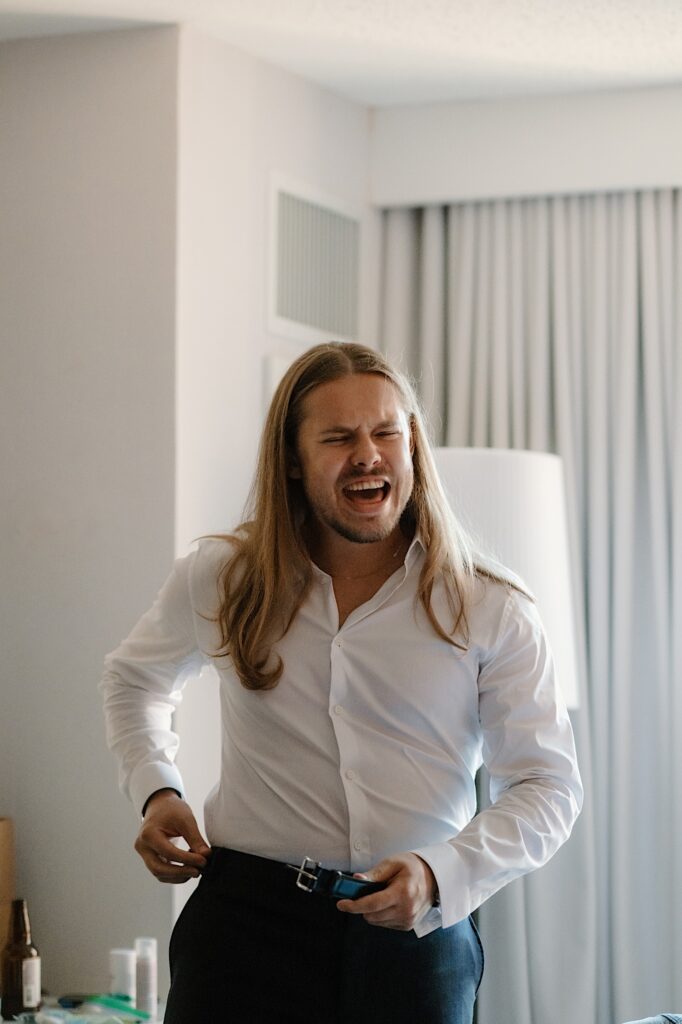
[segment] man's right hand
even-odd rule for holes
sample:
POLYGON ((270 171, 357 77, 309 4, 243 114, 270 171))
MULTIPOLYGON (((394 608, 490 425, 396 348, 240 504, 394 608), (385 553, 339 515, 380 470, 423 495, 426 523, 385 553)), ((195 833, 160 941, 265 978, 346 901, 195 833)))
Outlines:
POLYGON ((209 846, 199 831, 196 820, 189 805, 173 789, 162 789, 153 794, 147 803, 142 824, 134 845, 149 871, 160 881, 168 883, 181 883, 199 875, 206 864, 211 851, 209 846), (180 849, 170 840, 184 838, 190 850, 180 849))

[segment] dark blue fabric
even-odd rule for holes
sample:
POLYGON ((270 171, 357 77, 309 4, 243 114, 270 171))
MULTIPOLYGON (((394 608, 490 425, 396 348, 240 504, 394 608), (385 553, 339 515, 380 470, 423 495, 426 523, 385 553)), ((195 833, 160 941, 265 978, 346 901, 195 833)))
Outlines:
POLYGON ((682 1024, 682 1015, 680 1015, 669 1013, 665 1013, 654 1017, 650 1017, 642 1020, 628 1022, 628 1024, 682 1024))
POLYGON ((171 987, 163 1024, 365 1024, 472 1024, 475 997, 483 970, 483 952, 474 925, 469 919, 419 939, 412 933, 370 926, 360 917, 340 913, 329 898, 309 895, 295 888, 295 875, 279 863, 230 851, 216 850, 198 887, 186 905, 174 929, 170 945, 171 987))

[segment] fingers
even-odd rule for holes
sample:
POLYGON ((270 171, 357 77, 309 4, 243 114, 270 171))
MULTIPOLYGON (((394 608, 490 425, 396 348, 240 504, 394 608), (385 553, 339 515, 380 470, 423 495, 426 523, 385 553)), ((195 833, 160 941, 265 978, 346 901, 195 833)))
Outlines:
POLYGON ((163 833, 151 830, 146 830, 139 835, 135 843, 135 848, 149 870, 158 880, 166 882, 184 882, 191 878, 199 876, 201 868, 205 867, 206 859, 194 853, 180 849, 173 844, 163 833))
POLYGON ((158 829, 143 828, 135 841, 135 849, 144 858, 145 853, 149 851, 156 856, 168 862, 172 862, 192 868, 198 871, 206 866, 206 857, 190 850, 181 849, 172 842, 166 833, 158 829))
POLYGON ((408 931, 414 927, 421 914, 412 904, 396 903, 376 911, 362 911, 353 905, 355 901, 345 900, 336 905, 338 909, 349 913, 361 913, 365 921, 370 925, 408 931), (342 902, 351 906, 340 906, 342 902))
POLYGON ((355 900, 340 900, 336 908, 343 912, 362 915, 368 924, 400 930, 411 930, 432 903, 431 887, 424 862, 414 854, 405 854, 383 861, 363 876, 375 881, 388 881, 386 889, 355 900))
POLYGON ((389 883, 386 888, 377 892, 352 900, 346 899, 338 901, 337 908, 345 912, 359 914, 372 914, 386 911, 393 907, 397 901, 397 896, 393 883, 399 874, 402 866, 390 860, 383 860, 369 872, 358 873, 354 876, 376 882, 380 881, 389 883))
POLYGON ((210 852, 210 847, 199 831, 196 821, 192 815, 182 833, 182 837, 187 843, 191 852, 203 859, 205 865, 205 858, 210 852))
POLYGON ((417 911, 409 897, 405 899, 400 892, 393 894, 390 889, 355 900, 342 900, 337 902, 337 910, 351 914, 360 914, 368 924, 402 930, 410 930, 414 925, 418 916, 417 911), (383 901, 377 901, 380 896, 385 897, 383 901), (386 903, 386 896, 391 901, 386 903))
POLYGON ((207 858, 210 854, 210 848, 199 831, 194 816, 186 802, 173 793, 167 797, 158 797, 149 806, 134 845, 149 871, 161 882, 181 883, 198 876, 207 863, 207 858), (190 848, 185 849, 176 845, 176 840, 184 840, 190 848))
POLYGON ((182 823, 176 824, 171 821, 163 823, 154 820, 143 823, 134 847, 141 853, 143 849, 149 848, 164 859, 201 869, 206 866, 206 857, 211 852, 207 844, 202 843, 201 848, 206 852, 200 853, 193 849, 185 849, 177 845, 173 840, 186 839, 182 823))
POLYGON ((150 848, 143 850, 138 850, 148 870, 160 881, 166 883, 183 883, 192 878, 199 877, 199 869, 169 862, 150 848))
POLYGON ((397 896, 389 886, 384 890, 354 899, 342 899, 337 902, 337 909, 348 913, 364 915, 380 913, 391 909, 397 904, 397 896))
POLYGON ((195 818, 189 805, 175 790, 163 789, 153 794, 147 802, 141 829, 141 835, 149 827, 162 829, 168 836, 184 839, 190 850, 204 856, 210 852, 210 847, 200 832, 195 818))

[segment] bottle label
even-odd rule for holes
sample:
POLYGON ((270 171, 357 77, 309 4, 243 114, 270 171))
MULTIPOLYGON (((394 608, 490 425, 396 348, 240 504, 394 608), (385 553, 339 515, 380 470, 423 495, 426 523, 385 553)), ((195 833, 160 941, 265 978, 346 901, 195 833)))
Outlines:
POLYGON ((28 1009, 38 1007, 40 1003, 41 983, 41 962, 39 957, 35 957, 24 960, 22 966, 23 1006, 28 1009))

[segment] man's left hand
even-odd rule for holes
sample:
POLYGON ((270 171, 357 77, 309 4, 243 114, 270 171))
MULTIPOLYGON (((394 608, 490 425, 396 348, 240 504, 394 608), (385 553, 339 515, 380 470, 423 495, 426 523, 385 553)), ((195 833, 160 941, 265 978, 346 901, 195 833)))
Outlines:
POLYGON ((404 853, 387 858, 365 873, 356 873, 355 877, 388 883, 385 889, 354 900, 345 899, 338 901, 337 908, 343 912, 362 915, 369 924, 406 931, 410 930, 433 904, 437 886, 435 877, 429 865, 416 854, 404 853))

